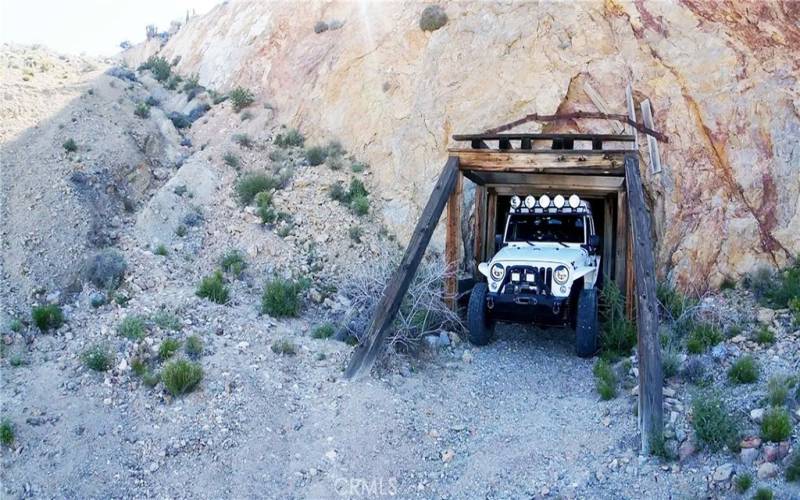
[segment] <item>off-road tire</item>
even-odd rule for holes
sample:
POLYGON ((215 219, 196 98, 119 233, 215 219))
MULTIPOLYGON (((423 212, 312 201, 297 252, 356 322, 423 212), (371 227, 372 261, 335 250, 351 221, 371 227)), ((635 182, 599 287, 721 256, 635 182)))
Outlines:
POLYGON ((575 330, 576 332, 576 351, 578 356, 585 358, 591 357, 598 351, 598 293, 596 288, 581 290, 578 299, 578 305, 576 314, 577 318, 575 330))
POLYGON ((468 334, 468 338, 471 343, 478 346, 482 346, 488 344, 494 336, 494 321, 490 318, 486 306, 486 298, 488 291, 487 284, 480 282, 475 284, 471 293, 468 305, 467 318, 468 334))

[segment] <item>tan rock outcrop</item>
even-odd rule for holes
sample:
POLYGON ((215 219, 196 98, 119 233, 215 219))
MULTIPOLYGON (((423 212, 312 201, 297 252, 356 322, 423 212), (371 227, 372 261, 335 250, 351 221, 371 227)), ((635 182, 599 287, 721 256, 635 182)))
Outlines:
MULTIPOLYGON (((632 82, 637 100, 651 99, 657 128, 669 136, 669 144, 662 144, 663 174, 643 172, 655 214, 660 270, 683 286, 701 288, 741 275, 759 265, 782 265, 800 252, 800 26, 800 5, 789 3, 766 2, 737 4, 684 1, 679 3, 608 0, 604 2, 443 3, 450 22, 435 32, 423 32, 417 23, 425 4, 413 2, 362 2, 304 3, 230 2, 188 22, 160 51, 168 60, 181 55, 177 70, 184 74, 199 72, 201 84, 223 91, 244 84, 275 106, 282 121, 301 128, 314 142, 334 137, 371 164, 385 199, 384 214, 399 235, 407 237, 446 156, 453 132, 477 132, 532 112, 545 113, 575 109, 594 110, 580 90, 587 81, 602 94, 614 112, 624 112, 624 84, 632 82), (341 20, 343 28, 316 34, 313 27, 317 21, 341 20)), ((608 131, 609 123, 587 123, 581 130, 608 131)), ((133 50, 125 55, 133 65, 147 50, 133 50)), ((561 130, 576 130, 576 124, 561 124, 561 130)))

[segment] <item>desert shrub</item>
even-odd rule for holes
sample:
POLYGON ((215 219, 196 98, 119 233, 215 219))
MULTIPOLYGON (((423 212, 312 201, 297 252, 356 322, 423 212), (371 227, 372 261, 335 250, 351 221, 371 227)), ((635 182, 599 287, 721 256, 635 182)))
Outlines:
POLYGON ((757 489, 757 490, 754 496, 753 495, 753 500, 774 500, 774 495, 771 489, 767 487, 761 487, 757 489))
POLYGON ((736 360, 728 371, 728 379, 735 384, 748 384, 757 381, 759 374, 759 367, 757 361, 752 356, 746 355, 736 360))
POLYGON ((240 160, 235 154, 231 152, 226 152, 222 157, 224 163, 228 166, 233 168, 237 170, 240 168, 240 160))
POLYGON ((325 149, 327 157, 338 158, 344 155, 346 151, 342 145, 338 140, 330 140, 325 149))
POLYGON ((326 339, 331 337, 335 332, 334 326, 330 323, 325 323, 318 326, 314 329, 312 333, 312 337, 316 339, 326 339))
POLYGON ((254 143, 250 137, 246 134, 243 133, 233 134, 232 139, 234 142, 242 147, 249 148, 253 147, 254 143))
POLYGON ((188 75, 184 81, 183 85, 182 90, 188 94, 190 94, 196 90, 200 87, 199 82, 199 75, 196 73, 188 75))
POLYGON ((188 231, 187 227, 183 224, 181 224, 176 228, 175 233, 177 236, 182 237, 186 236, 186 235, 188 231))
POLYGON ((767 385, 767 400, 771 406, 783 406, 786 402, 790 390, 790 386, 788 377, 777 375, 770 378, 767 385))
POLYGON ((262 313, 268 314, 274 317, 296 317, 299 313, 301 305, 301 300, 300 295, 302 288, 298 282, 277 278, 268 282, 265 287, 262 297, 262 313))
POLYGON ((193 227, 198 226, 204 221, 204 217, 199 207, 194 207, 191 211, 185 214, 182 220, 183 224, 189 227, 193 227))
POLYGON ((800 295, 790 300, 788 305, 793 317, 793 324, 796 326, 800 326, 800 295))
POLYGON ((182 81, 182 77, 178 74, 174 74, 167 80, 166 87, 170 90, 176 90, 181 83, 182 81))
POLYGON ((65 150, 66 151, 71 153, 72 152, 76 152, 78 148, 77 144, 75 140, 71 138, 68 138, 62 145, 65 150))
POLYGON ((85 275, 87 280, 99 288, 116 289, 121 283, 127 268, 127 264, 123 256, 115 250, 111 249, 105 249, 92 256, 86 265, 85 275))
POLYGON ((669 378, 678 374, 680 367, 680 359, 679 354, 674 348, 662 349, 662 370, 664 378, 669 378))
POLYGON ((220 263, 223 271, 231 273, 238 278, 246 267, 246 262, 244 258, 244 254, 240 251, 236 249, 230 249, 222 257, 220 263))
POLYGON ((253 113, 247 110, 244 111, 240 113, 240 118, 243 122, 251 119, 254 117, 253 113))
POLYGON ((739 436, 738 426, 733 416, 722 400, 716 395, 700 395, 693 400, 693 416, 692 425, 699 440, 714 453, 726 445, 730 447, 734 446, 739 436))
POLYGON ((13 318, 15 319, 10 320, 8 325, 9 329, 13 332, 19 332, 22 330, 23 324, 21 320, 17 318, 13 318))
POLYGON ((275 145, 282 148, 295 147, 303 147, 305 139, 303 135, 296 129, 290 129, 285 132, 280 133, 275 137, 274 142, 275 145))
POLYGON ((331 199, 344 203, 348 202, 347 201, 348 194, 341 182, 337 182, 330 186, 329 191, 329 195, 331 199))
POLYGON ((775 274, 771 283, 762 294, 762 303, 769 306, 777 308, 784 308, 788 307, 791 300, 800 297, 800 260, 797 263, 775 274))
POLYGON ((154 251, 155 256, 156 255, 162 256, 166 256, 168 255, 168 251, 167 247, 163 244, 159 244, 154 251))
POLYGON ((151 107, 155 107, 160 106, 160 101, 154 97, 152 96, 148 96, 145 101, 144 101, 147 106, 151 107))
POLYGON ((64 323, 64 317, 61 308, 56 304, 47 304, 33 307, 31 314, 34 325, 41 330, 44 331, 52 329, 57 329, 64 323))
POLYGON ((351 209, 356 215, 363 216, 369 213, 369 199, 365 196, 358 196, 353 198, 350 204, 351 209))
POLYGON ((721 291, 728 290, 734 290, 736 287, 736 283, 733 279, 729 277, 725 277, 721 283, 719 287, 721 291))
POLYGON ((742 494, 749 490, 752 485, 753 481, 752 475, 745 472, 736 475, 735 480, 735 488, 738 493, 742 494))
POLYGON ((795 482, 800 480, 800 450, 795 450, 789 458, 788 460, 788 464, 785 471, 785 477, 788 482, 795 482))
POLYGON ((196 293, 197 296, 207 299, 219 304, 226 304, 229 299, 229 289, 224 285, 222 273, 219 271, 215 271, 212 275, 204 277, 201 282, 196 293))
POLYGON ((200 365, 186 360, 181 359, 167 363, 163 369, 161 375, 161 380, 168 391, 174 396, 178 396, 192 391, 199 383, 202 379, 203 375, 203 371, 200 365))
POLYGON ((3 446, 10 447, 13 443, 15 439, 15 433, 14 426, 8 418, 3 418, 0 422, 0 442, 3 446))
POLYGON ((363 232, 361 227, 359 226, 351 226, 348 231, 351 240, 357 243, 360 243, 363 232))
POLYGON ((697 305, 698 301, 679 292, 669 284, 661 281, 657 286, 656 293, 658 301, 664 314, 674 322, 680 322, 689 310, 693 308, 697 305))
POLYGON ((150 107, 147 103, 143 102, 138 104, 134 110, 134 115, 144 119, 149 118, 150 114, 150 107))
POLYGON ((764 415, 761 425, 761 436, 765 441, 778 442, 785 441, 790 437, 792 430, 791 418, 789 414, 784 408, 772 408, 767 410, 764 415))
MULTIPOLYGON (((424 258, 420 265, 401 304, 390 331, 388 341, 390 352, 406 351, 418 345, 426 335, 437 333, 442 330, 458 331, 462 329, 461 317, 447 305, 448 295, 443 286, 444 281, 455 272, 441 260, 433 258, 424 258)), ((349 277, 339 289, 339 294, 350 300, 351 306, 346 319, 342 321, 341 326, 346 337, 354 339, 354 343, 360 343, 364 337, 377 304, 400 261, 401 256, 395 246, 388 246, 381 249, 373 261, 367 263, 349 277)))
POLYGON ((351 171, 354 173, 360 173, 364 171, 368 168, 368 166, 365 162, 356 161, 351 164, 351 171))
POLYGON ((181 342, 179 340, 172 338, 167 338, 162 341, 159 347, 158 354, 159 352, 159 357, 162 361, 166 360, 170 358, 179 350, 181 346, 181 342))
POLYGON ((352 178, 350 183, 348 195, 350 200, 357 197, 367 197, 369 193, 368 192, 364 184, 361 180, 356 178, 352 178))
POLYGON ((757 343, 764 345, 769 345, 775 343, 775 334, 771 331, 769 327, 765 325, 761 325, 757 331, 755 332, 754 339, 757 343))
POLYGON ((318 146, 313 146, 305 149, 305 155, 306 159, 311 166, 315 166, 319 165, 323 163, 327 157, 327 151, 324 147, 318 146))
POLYGON ((238 113, 243 109, 251 105, 254 101, 254 95, 250 90, 240 86, 235 88, 229 92, 228 96, 231 101, 234 111, 238 113))
POLYGON ((282 355, 295 355, 297 350, 294 343, 287 339, 276 340, 271 346, 271 349, 274 353, 282 355))
POLYGON ((192 123, 191 119, 186 115, 182 113, 178 112, 171 112, 167 115, 176 129, 182 129, 190 127, 192 123))
POLYGON ((153 55, 148 58, 146 62, 139 66, 139 70, 150 70, 157 81, 162 82, 166 81, 171 76, 171 67, 168 61, 163 57, 153 55))
POLYGON ((254 173, 243 177, 236 183, 236 193, 240 203, 247 206, 255 197, 259 193, 272 190, 279 187, 279 181, 275 178, 266 174, 254 173))
POLYGON ((165 309, 161 309, 153 315, 152 319, 155 324, 160 328, 167 331, 180 331, 182 327, 180 319, 177 315, 165 309))
POLYGON ((187 338, 185 344, 185 349, 186 353, 190 356, 196 357, 201 355, 204 348, 202 339, 196 335, 192 335, 187 338))
POLYGON ((687 338, 686 343, 687 350, 691 353, 696 354, 700 354, 706 351, 711 347, 715 346, 723 340, 723 336, 719 328, 713 324, 705 322, 699 322, 693 324, 692 328, 687 338))
POLYGON ((612 356, 626 356, 636 343, 636 331, 634 323, 627 319, 625 312, 625 299, 615 282, 608 280, 604 285, 601 291, 601 308, 600 312, 602 329, 601 343, 603 350, 612 356))
POLYGON ((326 163, 331 170, 336 171, 341 170, 341 169, 343 165, 343 161, 341 157, 333 157, 329 156, 326 161, 326 163))
POLYGON ((116 328, 119 334, 131 340, 139 340, 145 337, 146 329, 146 324, 143 317, 135 315, 127 315, 116 328))
POLYGON ((315 33, 319 34, 324 32, 328 30, 329 28, 328 24, 324 21, 320 21, 316 22, 313 28, 315 33))
POLYGON ((613 369, 609 362, 603 359, 598 359, 592 370, 595 377, 595 387, 602 400, 609 400, 614 398, 617 393, 617 379, 613 369))
POLYGON ((90 347, 82 353, 81 358, 85 366, 94 371, 107 371, 112 366, 112 357, 106 347, 99 345, 95 345, 90 347))
POLYGON ((448 22, 448 18, 442 7, 435 5, 428 5, 422 12, 420 17, 419 24, 421 30, 430 32, 435 31, 443 27, 448 22))

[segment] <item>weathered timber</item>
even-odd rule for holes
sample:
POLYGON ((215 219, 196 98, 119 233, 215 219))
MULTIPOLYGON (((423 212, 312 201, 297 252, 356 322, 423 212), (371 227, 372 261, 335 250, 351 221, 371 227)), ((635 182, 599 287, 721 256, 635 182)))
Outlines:
POLYGON ((478 185, 475 189, 474 224, 474 238, 473 253, 474 261, 470 270, 474 278, 477 279, 479 274, 477 269, 479 264, 485 260, 485 256, 486 222, 486 187, 482 185, 478 185))
POLYGON ((416 272, 435 228, 450 195, 456 186, 457 179, 460 175, 458 168, 458 157, 449 157, 420 217, 401 262, 387 286, 376 308, 366 334, 366 340, 355 352, 345 372, 345 378, 359 378, 368 374, 381 351, 385 348, 385 341, 397 312, 416 272))
POLYGON ((448 273, 445 279, 445 301, 452 310, 456 310, 457 306, 458 287, 457 270, 458 272, 462 244, 461 231, 462 184, 462 175, 457 175, 455 186, 451 193, 447 202, 447 216, 445 250, 445 257, 448 273))
POLYGON ((615 281, 624 296, 626 295, 627 265, 628 235, 627 202, 626 191, 620 190, 617 195, 617 221, 615 243, 615 281))
MULTIPOLYGON (((609 106, 600 93, 587 81, 584 85, 584 91, 598 110, 599 111, 605 114, 609 114, 609 106)), ((625 127, 620 121, 611 126, 619 133, 623 133, 625 127)))
MULTIPOLYGON (((626 102, 629 121, 635 123, 636 121, 636 113, 635 109, 633 95, 632 86, 629 82, 626 88, 626 102)), ((638 151, 638 138, 636 135, 635 128, 631 131, 634 135, 634 150, 638 151)))
MULTIPOLYGON (((657 173, 661 172, 662 166, 661 168, 660 154, 657 141, 652 136, 647 136, 648 151, 650 159, 651 171, 653 173, 657 173)), ((653 127, 653 122, 650 101, 646 100, 641 103, 642 117, 645 124, 649 127, 653 127)))
POLYGON ((510 140, 542 140, 565 139, 571 139, 575 141, 588 141, 597 140, 605 142, 635 142, 635 135, 629 134, 592 134, 570 133, 479 133, 477 134, 456 134, 452 136, 453 140, 458 141, 497 141, 505 139, 510 140))
POLYGON ((635 287, 638 339, 639 379, 639 424, 641 435, 641 453, 645 455, 650 453, 651 445, 663 437, 663 408, 662 395, 663 379, 658 324, 655 271, 650 214, 645 203, 644 193, 640 177, 638 157, 633 153, 625 156, 625 167, 628 196, 628 207, 633 240, 633 258, 635 269, 635 287))
POLYGON ((465 171, 474 170, 527 172, 562 171, 566 173, 601 173, 605 172, 618 174, 622 174, 624 155, 631 150, 562 150, 558 151, 548 150, 515 150, 511 151, 493 150, 449 149, 450 155, 458 157, 460 168, 465 171))

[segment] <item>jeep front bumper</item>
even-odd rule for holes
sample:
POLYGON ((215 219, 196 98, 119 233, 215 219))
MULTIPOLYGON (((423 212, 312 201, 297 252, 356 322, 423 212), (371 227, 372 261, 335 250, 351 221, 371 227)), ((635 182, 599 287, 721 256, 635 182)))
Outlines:
POLYGON ((568 297, 557 297, 547 294, 503 293, 495 293, 489 292, 486 299, 486 306, 492 316, 499 320, 545 322, 562 322, 566 320, 566 311, 568 304, 568 297))

